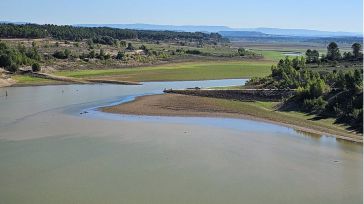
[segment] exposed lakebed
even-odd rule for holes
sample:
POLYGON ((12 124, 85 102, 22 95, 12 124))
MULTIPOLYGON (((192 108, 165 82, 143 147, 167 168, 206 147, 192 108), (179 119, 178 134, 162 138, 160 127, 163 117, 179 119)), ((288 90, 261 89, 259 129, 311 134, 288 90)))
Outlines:
POLYGON ((6 203, 213 203, 362 203, 362 145, 318 135, 310 136, 282 126, 249 120, 221 118, 136 116, 111 114, 98 111, 97 107, 133 100, 136 96, 161 93, 164 88, 212 87, 244 84, 244 79, 228 80, 194 81, 180 82, 149 82, 139 86, 115 85, 70 85, 27 87, 19 87, 0 89, 0 201, 6 203), (6 89, 9 96, 4 97, 6 89))

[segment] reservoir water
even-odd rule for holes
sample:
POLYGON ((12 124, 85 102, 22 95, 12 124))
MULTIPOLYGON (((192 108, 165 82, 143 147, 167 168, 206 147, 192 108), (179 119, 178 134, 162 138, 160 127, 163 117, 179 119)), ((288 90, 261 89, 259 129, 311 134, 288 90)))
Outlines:
POLYGON ((1 88, 0 94, 0 203, 12 204, 73 203, 87 204, 112 203, 209 203, 271 203, 275 204, 288 203, 315 203, 319 204, 328 203, 362 203, 363 179, 362 145, 321 135, 309 135, 286 127, 268 123, 240 119, 185 117, 160 117, 121 115, 98 112, 97 107, 133 100, 136 96, 162 93, 163 89, 174 88, 225 86, 244 84, 245 79, 172 82, 149 82, 139 86, 117 85, 66 85, 1 88))

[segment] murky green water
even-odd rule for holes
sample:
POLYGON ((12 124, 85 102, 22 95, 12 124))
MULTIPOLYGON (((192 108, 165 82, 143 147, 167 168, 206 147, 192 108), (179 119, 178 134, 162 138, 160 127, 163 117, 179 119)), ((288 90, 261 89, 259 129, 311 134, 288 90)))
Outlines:
MULTIPOLYGON (((160 92, 165 88, 182 88, 200 86, 234 85, 242 82, 234 80, 223 81, 147 83, 141 86, 93 85, 82 85, 8 88, 8 98, 0 97, 0 203, 89 203, 253 203, 362 203, 362 146, 324 136, 309 136, 285 127, 259 122, 233 119, 125 116, 99 113, 89 108, 110 103, 120 100, 129 100, 128 96, 160 92), (90 112, 86 114, 78 114, 85 110, 90 112)), ((0 96, 4 94, 5 89, 0 89, 0 96)))

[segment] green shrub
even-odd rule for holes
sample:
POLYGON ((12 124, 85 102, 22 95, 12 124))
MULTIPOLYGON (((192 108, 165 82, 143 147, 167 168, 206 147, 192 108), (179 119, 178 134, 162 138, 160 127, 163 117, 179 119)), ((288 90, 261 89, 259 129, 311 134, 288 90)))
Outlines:
POLYGON ((33 63, 32 66, 32 71, 35 72, 39 72, 41 69, 40 65, 38 64, 40 63, 33 63))
POLYGON ((116 54, 116 59, 119 60, 123 60, 123 59, 125 55, 125 53, 120 51, 119 51, 117 55, 116 54))
POLYGON ((9 66, 7 67, 6 68, 7 71, 15 73, 16 72, 19 70, 19 66, 17 64, 13 63, 9 66))
POLYGON ((303 103, 303 109, 306 111, 318 113, 320 113, 324 111, 327 104, 327 103, 323 98, 321 95, 320 97, 312 99, 305 99, 303 103))
POLYGON ((53 53, 53 57, 57 58, 58 59, 67 59, 67 55, 66 57, 65 52, 61 51, 56 51, 53 53))
POLYGON ((129 51, 135 50, 135 49, 132 44, 133 43, 128 43, 128 45, 126 49, 127 50, 131 50, 129 51))
POLYGON ((198 55, 202 54, 201 51, 197 50, 187 50, 186 53, 189 54, 193 54, 198 55))

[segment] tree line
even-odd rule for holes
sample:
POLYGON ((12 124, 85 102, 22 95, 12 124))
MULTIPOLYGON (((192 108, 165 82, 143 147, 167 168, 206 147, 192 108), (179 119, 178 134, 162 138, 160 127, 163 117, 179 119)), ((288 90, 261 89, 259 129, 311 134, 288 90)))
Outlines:
POLYGON ((66 25, 57 25, 47 24, 43 25, 33 24, 24 24, 20 25, 16 24, 0 24, 0 37, 5 38, 40 38, 51 37, 60 40, 65 40, 80 41, 86 39, 92 39, 96 41, 100 41, 105 43, 109 43, 113 41, 113 39, 122 40, 131 39, 152 40, 156 41, 169 40, 179 40, 202 41, 211 41, 215 42, 224 40, 220 34, 216 33, 188 32, 162 31, 137 30, 102 27, 78 27, 66 25))
POLYGON ((315 50, 308 49, 305 54, 307 63, 316 63, 318 64, 332 62, 342 62, 340 61, 350 62, 354 61, 361 62, 363 59, 363 53, 361 52, 362 46, 360 43, 353 43, 351 47, 352 48, 352 52, 345 52, 341 55, 340 49, 336 42, 331 42, 327 47, 327 53, 320 56, 319 51, 315 50))

